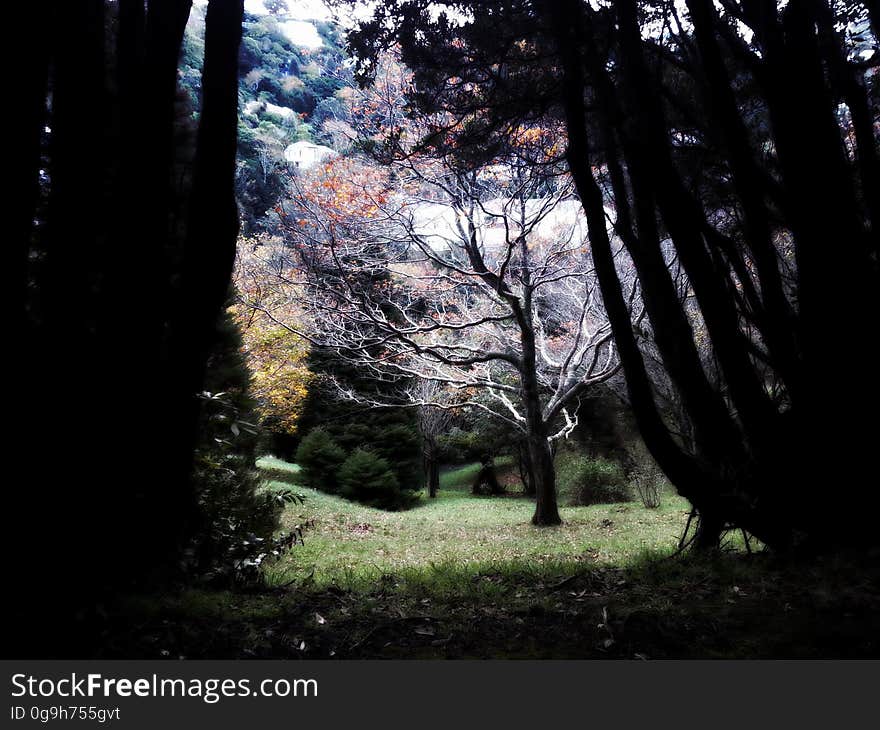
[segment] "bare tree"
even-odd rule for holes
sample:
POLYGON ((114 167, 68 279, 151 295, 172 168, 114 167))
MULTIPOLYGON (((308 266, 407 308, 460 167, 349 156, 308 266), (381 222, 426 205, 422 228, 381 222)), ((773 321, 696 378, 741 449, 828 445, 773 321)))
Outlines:
POLYGON ((412 397, 418 402, 417 419, 419 432, 422 439, 423 471, 425 482, 425 487, 430 498, 436 498, 439 488, 439 460, 437 439, 447 432, 455 416, 454 406, 455 402, 454 394, 444 389, 441 383, 432 380, 418 379, 413 382, 410 389, 412 397))
MULTIPOLYGON (((401 380, 399 405, 443 407, 433 394, 458 391, 460 406, 483 409, 518 429, 527 443, 536 497, 535 525, 559 524, 551 441, 567 436, 577 424, 571 408, 586 389, 611 377, 619 367, 598 289, 579 205, 572 200, 569 179, 512 153, 491 166, 467 168, 450 155, 424 159, 411 155, 398 160, 389 171, 354 159, 340 160, 295 182, 295 195, 285 219, 290 222, 288 250, 270 254, 277 271, 279 257, 288 257, 279 275, 287 280, 290 294, 310 313, 308 330, 300 333, 318 346, 329 347, 379 380, 401 380), (406 389, 403 384, 412 378, 444 386, 437 390, 406 389)), ((628 289, 630 306, 638 301, 634 283, 628 289)), ((384 397, 373 402, 379 406, 392 404, 384 397)), ((363 394, 345 393, 348 397, 364 399, 363 394)))

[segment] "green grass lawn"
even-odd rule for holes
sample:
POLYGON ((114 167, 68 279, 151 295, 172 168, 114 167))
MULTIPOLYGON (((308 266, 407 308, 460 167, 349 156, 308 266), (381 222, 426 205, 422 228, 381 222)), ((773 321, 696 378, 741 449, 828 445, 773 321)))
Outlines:
MULTIPOLYGON (((280 584, 308 576, 318 585, 333 585, 348 589, 371 584, 386 574, 402 575, 411 581, 432 580, 455 573, 481 573, 503 571, 543 572, 550 568, 573 570, 580 566, 611 565, 626 566, 650 556, 668 555, 676 546, 686 520, 688 505, 682 498, 668 493, 659 508, 648 510, 638 502, 584 507, 561 507, 562 527, 536 528, 529 523, 534 508, 532 500, 518 496, 486 497, 470 495, 469 487, 479 465, 469 465, 442 473, 440 495, 432 500, 424 497, 415 508, 401 512, 384 512, 297 485, 305 503, 289 506, 282 518, 282 529, 305 524, 304 543, 269 569, 270 583, 280 584)), ((270 480, 269 489, 296 485, 296 467, 268 457, 258 463, 270 480)))
POLYGON ((745 554, 735 542, 721 553, 673 555, 687 516, 687 503, 668 493, 658 509, 648 510, 638 503, 562 508, 563 526, 537 529, 530 524, 532 501, 518 496, 474 497, 467 492, 477 466, 467 466, 443 473, 440 496, 405 512, 387 513, 297 486, 298 467, 267 456, 258 462, 270 489, 295 489, 306 501, 285 508, 282 529, 303 525, 304 542, 266 568, 266 587, 185 586, 162 597, 125 595, 100 615, 102 645, 91 653, 98 658, 720 658, 874 657, 880 654, 878 556, 851 555, 804 561, 765 553, 745 554))

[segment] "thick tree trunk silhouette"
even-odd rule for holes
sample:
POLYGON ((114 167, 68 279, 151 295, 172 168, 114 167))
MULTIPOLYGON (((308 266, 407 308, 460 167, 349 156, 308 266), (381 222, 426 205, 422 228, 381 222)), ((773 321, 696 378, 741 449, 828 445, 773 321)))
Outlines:
POLYGON ((855 482, 866 475, 867 433, 876 435, 876 428, 840 428, 841 424, 858 422, 857 412, 876 409, 877 381, 867 372, 877 364, 865 349, 864 332, 877 317, 877 268, 871 252, 876 250, 875 200, 858 203, 833 110, 833 94, 851 98, 863 189, 874 186, 876 142, 864 129, 864 95, 832 43, 825 3, 791 4, 781 17, 750 18, 767 51, 759 79, 773 126, 782 174, 779 184, 757 167, 717 44, 718 12, 702 0, 689 0, 712 123, 730 156, 733 183, 743 212, 745 243, 756 271, 757 289, 732 241, 713 229, 694 195, 682 182, 670 157, 669 137, 651 71, 645 65, 635 2, 628 0, 615 5, 623 63, 613 84, 593 45, 580 41, 595 31, 581 2, 566 2, 563 15, 550 14, 564 70, 562 98, 569 132, 568 158, 589 223, 594 258, 638 423, 649 449, 679 489, 696 507, 701 519, 695 542, 698 547, 712 547, 727 524, 743 527, 777 548, 789 546, 796 531, 808 534, 813 544, 874 539, 844 519, 829 525, 819 492, 803 491, 807 483, 826 485, 843 471, 855 482), (641 353, 623 309, 623 299, 611 255, 603 195, 594 171, 604 162, 608 164, 617 215, 616 229, 638 269, 658 348, 694 426, 698 451, 688 455, 670 436, 657 409, 641 353), (706 380, 692 344, 693 334, 681 322, 682 310, 663 281, 657 220, 671 239, 695 292, 732 409, 720 397, 720 390, 706 380), (765 374, 755 368, 752 348, 740 328, 736 292, 726 280, 724 264, 736 271, 775 371, 786 386, 791 408, 780 413, 767 397, 765 374), (768 198, 785 202, 773 215, 785 215, 797 248, 798 311, 796 315, 779 282, 778 252, 772 239, 768 198), (827 380, 828 335, 846 344, 859 397, 842 399, 827 380), (591 110, 601 144, 591 143, 583 90, 591 84, 599 103, 591 110), (797 443, 818 455, 812 479, 796 457, 797 443), (822 453, 848 453, 855 457, 842 466, 822 453), (842 239, 845 253, 830 252, 825 243, 842 239), (826 88, 826 78, 841 85, 837 90, 826 88))
MULTIPOLYGON (((10 217, 7 225, 9 241, 3 250, 4 270, 10 280, 3 297, 11 318, 13 342, 27 334, 29 261, 31 238, 40 195, 39 174, 42 151, 41 140, 48 113, 47 100, 50 41, 41 34, 35 34, 28 42, 29 59, 9 78, 11 98, 19 99, 16 112, 7 122, 10 126, 10 139, 16 140, 17 152, 9 157, 7 169, 8 179, 16 181, 7 192, 10 217)), ((17 6, 10 22, 21 28, 37 28, 48 16, 48 3, 37 1, 17 6)))
MULTIPOLYGON (((520 372, 520 385, 526 420, 526 440, 532 472, 532 483, 534 485, 536 504, 531 523, 538 526, 551 526, 561 524, 561 519, 558 511, 555 466, 549 441, 548 426, 540 396, 536 367, 537 349, 531 302, 533 292, 527 285, 524 306, 514 312, 521 323, 520 328, 522 355, 522 366, 520 372)), ((526 284, 530 284, 526 274, 526 284)))
MULTIPOLYGON (((108 232, 105 221, 108 199, 106 181, 111 166, 106 145, 109 110, 105 76, 105 14, 102 0, 92 0, 81 4, 53 3, 48 19, 51 54, 51 114, 46 124, 51 129, 46 150, 50 180, 38 244, 41 257, 33 281, 39 286, 34 316, 28 377, 34 415, 30 435, 51 451, 52 456, 40 478, 40 499, 32 495, 28 511, 43 524, 47 533, 68 536, 65 550, 83 564, 96 564, 101 553, 104 534, 112 541, 121 533, 117 522, 102 529, 90 529, 112 497, 113 485, 103 468, 101 450, 104 444, 106 407, 97 350, 98 291, 101 284, 101 259, 108 232), (56 439, 47 428, 53 414, 66 414, 76 426, 58 428, 56 439), (87 476, 85 489, 70 488, 69 468, 87 476), (73 537, 70 521, 80 522, 81 533, 73 537), (97 439, 101 446, 90 449, 86 433, 97 439), (56 353, 66 353, 61 368, 56 353)), ((80 601, 94 590, 97 576, 91 571, 80 577, 73 571, 60 571, 58 590, 67 600, 80 601)))
MULTIPOLYGON (((174 474, 189 475, 192 465, 199 405, 196 397, 200 390, 207 358, 216 337, 215 326, 228 294, 239 226, 234 190, 238 100, 238 50, 242 34, 243 0, 214 1, 209 4, 206 16, 205 57, 202 75, 202 98, 192 185, 185 224, 186 233, 181 265, 181 281, 171 319, 169 346, 170 358, 177 366, 169 380, 171 444, 169 470, 174 474)), ((177 504, 181 514, 190 514, 195 507, 193 491, 177 487, 169 495, 169 501, 177 504)))
POLYGON ((74 642, 85 633, 64 622, 108 592, 137 583, 142 589, 176 566, 186 534, 187 507, 194 502, 190 475, 197 406, 208 350, 228 286, 237 228, 233 183, 237 122, 237 62, 243 12, 241 0, 211 0, 208 10, 202 109, 195 163, 186 149, 187 132, 177 117, 177 62, 191 1, 122 1, 112 4, 90 0, 79 3, 28 3, 20 11, 48 29, 20 76, 27 81, 21 111, 15 115, 24 154, 15 162, 13 239, 6 251, 12 264, 17 364, 14 410, 21 418, 12 448, 26 464, 37 465, 35 480, 12 491, 7 530, 13 585, 27 586, 16 605, 24 642, 74 642), (65 564, 44 583, 36 566, 57 564, 60 555, 65 564))
POLYGON ((558 511, 555 468, 553 456, 549 442, 543 434, 535 434, 528 437, 528 446, 533 467, 533 482, 535 486, 536 507, 531 522, 536 525, 549 526, 561 524, 561 518, 558 511))

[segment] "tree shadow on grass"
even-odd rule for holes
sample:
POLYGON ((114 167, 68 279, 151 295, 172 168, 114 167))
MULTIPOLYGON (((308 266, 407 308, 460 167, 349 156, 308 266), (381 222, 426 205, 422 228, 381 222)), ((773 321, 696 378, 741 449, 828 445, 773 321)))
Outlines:
POLYGON ((492 565, 440 564, 383 575, 360 587, 314 586, 308 581, 260 593, 188 589, 162 597, 128 596, 77 623, 75 636, 92 638, 71 647, 44 646, 23 636, 12 656, 65 656, 115 658, 614 658, 864 658, 880 656, 880 643, 875 618, 880 605, 876 563, 858 555, 839 555, 808 563, 784 561, 760 554, 668 558, 648 557, 628 568, 597 566, 588 558, 528 566, 518 562, 492 565))

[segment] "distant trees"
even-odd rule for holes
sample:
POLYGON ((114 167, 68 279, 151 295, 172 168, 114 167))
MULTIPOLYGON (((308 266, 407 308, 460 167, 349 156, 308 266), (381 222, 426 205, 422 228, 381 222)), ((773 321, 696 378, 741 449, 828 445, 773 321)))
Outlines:
POLYGON ((286 0, 264 0, 264 6, 271 15, 281 15, 287 13, 289 10, 288 4, 286 0))
POLYGON ((281 315, 278 306, 283 308, 285 321, 298 321, 302 316, 302 309, 288 295, 270 260, 264 259, 263 252, 272 247, 272 238, 262 237, 240 237, 233 278, 237 294, 231 312, 242 333, 243 345, 253 376, 251 386, 262 425, 278 444, 289 443, 297 434, 297 426, 302 415, 314 377, 308 366, 309 347, 307 342, 263 313, 261 309, 272 309, 276 318, 281 315), (243 299, 259 306, 244 306, 239 302, 243 299))
POLYGON ((417 471, 410 456, 417 451, 417 443, 407 425, 376 422, 376 428, 371 432, 364 428, 364 420, 347 428, 332 423, 329 428, 318 426, 308 431, 301 440, 296 453, 296 462, 301 468, 301 480, 306 486, 326 492, 340 494, 348 499, 383 509, 396 510, 411 507, 415 499, 417 471))
POLYGON ((500 0, 456 5, 456 15, 432 12, 423 1, 385 6, 350 39, 367 76, 383 49, 395 43, 414 75, 410 97, 429 113, 443 112, 455 122, 457 144, 478 153, 504 143, 520 119, 564 119, 568 164, 588 221, 592 259, 640 431, 657 462, 700 515, 697 545, 712 547, 727 526, 741 527, 777 549, 877 542, 873 521, 880 499, 868 483, 880 428, 876 415, 880 401, 876 354, 880 180, 876 35, 873 55, 861 53, 878 21, 876 3, 687 0, 685 13, 677 3, 500 0), (613 245, 621 239, 636 271, 661 371, 657 371, 634 324, 613 245), (690 432, 684 437, 659 407, 657 373, 670 389, 690 432), (679 263, 685 282, 685 297, 669 272, 670 255, 679 263), (846 379, 845 391, 829 376, 834 370, 846 379))
POLYGON ((25 107, 9 119, 22 152, 9 172, 14 214, 5 254, 14 294, 9 311, 15 345, 15 382, 8 412, 15 425, 10 452, 32 476, 8 490, 6 505, 10 584, 18 586, 22 620, 39 622, 41 634, 67 617, 64 609, 85 604, 101 590, 140 579, 177 560, 195 520, 196 498, 190 479, 205 366, 216 339, 215 328, 227 296, 238 224, 233 187, 236 144, 238 53, 243 9, 240 0, 213 0, 208 4, 198 126, 177 89, 177 63, 191 2, 187 1, 92 0, 81 3, 26 3, 14 10, 24 27, 44 29, 12 93, 25 107), (38 619, 46 610, 56 613, 52 621, 38 619))
POLYGON ((434 380, 416 379, 410 385, 410 396, 417 404, 417 421, 422 443, 422 457, 424 485, 429 497, 435 499, 439 490, 439 481, 440 463, 438 439, 446 434, 455 417, 455 394, 444 389, 444 384, 434 380))

